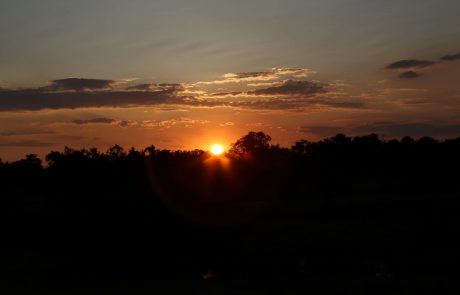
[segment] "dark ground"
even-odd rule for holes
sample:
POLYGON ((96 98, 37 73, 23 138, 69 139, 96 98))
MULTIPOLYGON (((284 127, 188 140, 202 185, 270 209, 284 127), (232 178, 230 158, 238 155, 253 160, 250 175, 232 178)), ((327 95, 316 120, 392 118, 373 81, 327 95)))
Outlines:
MULTIPOLYGON (((199 240, 176 238, 181 243, 175 252, 165 251, 166 258, 147 254, 149 245, 155 251, 157 241, 129 234, 129 229, 117 231, 118 237, 105 233, 103 238, 93 240, 96 245, 73 245, 63 244, 68 249, 59 251, 51 245, 44 246, 40 236, 50 230, 25 224, 33 234, 24 228, 22 243, 9 242, 2 247, 1 262, 5 277, 2 286, 18 291, 35 290, 48 293, 91 294, 109 293, 114 294, 160 292, 164 295, 191 292, 199 294, 304 294, 309 291, 318 294, 343 293, 358 294, 406 294, 410 292, 421 294, 455 294, 460 290, 458 265, 460 244, 458 223, 460 203, 454 195, 436 196, 427 195, 401 198, 396 196, 382 195, 373 197, 363 196, 350 201, 350 197, 338 196, 327 199, 288 200, 239 204, 253 213, 257 211, 257 218, 243 221, 239 224, 218 226, 202 225, 184 230, 188 236, 198 231, 204 235, 199 240), (190 247, 194 248, 198 245, 204 249, 191 251, 179 249, 190 247), (117 239, 125 239, 128 234, 131 242, 126 245, 117 239)), ((14 212, 16 216, 25 212, 14 212)))

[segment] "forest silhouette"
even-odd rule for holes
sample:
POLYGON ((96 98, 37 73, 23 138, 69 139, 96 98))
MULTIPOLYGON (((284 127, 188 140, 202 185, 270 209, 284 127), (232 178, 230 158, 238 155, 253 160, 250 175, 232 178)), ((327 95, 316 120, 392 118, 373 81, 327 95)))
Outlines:
POLYGON ((460 274, 457 262, 460 243, 460 138, 440 141, 427 137, 416 139, 405 137, 400 140, 383 140, 376 134, 352 137, 341 134, 315 142, 300 139, 290 149, 271 144, 271 136, 260 132, 250 132, 234 143, 224 156, 215 156, 203 150, 185 151, 161 150, 152 145, 142 150, 128 149, 115 144, 105 152, 92 149, 53 151, 46 156, 46 165, 34 153, 14 162, 0 162, 0 179, 2 238, 1 276, 18 280, 41 277, 136 277, 217 279, 226 278, 255 278, 357 276, 393 282, 398 278, 417 276, 455 276, 460 274))

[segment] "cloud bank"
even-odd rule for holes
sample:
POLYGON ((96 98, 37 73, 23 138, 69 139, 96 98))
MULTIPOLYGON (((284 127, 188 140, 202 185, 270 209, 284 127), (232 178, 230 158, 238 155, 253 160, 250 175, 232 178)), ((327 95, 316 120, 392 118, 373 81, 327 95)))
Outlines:
MULTIPOLYGON (((191 84, 169 83, 146 83, 131 85, 113 80, 103 79, 70 78, 51 81, 47 86, 31 89, 6 89, 0 90, 0 111, 34 111, 46 109, 67 109, 109 107, 123 108, 139 106, 157 106, 162 105, 200 107, 231 107, 257 109, 302 109, 318 105, 341 108, 363 108, 363 103, 356 101, 347 101, 333 97, 330 85, 316 81, 303 79, 312 71, 299 68, 274 68, 269 71, 239 73, 225 75, 225 81, 266 81, 251 85, 241 86, 242 91, 227 91, 214 93, 201 87, 199 83, 191 84)), ((75 120, 74 124, 107 123, 113 123, 112 119, 96 118, 92 121, 84 120, 75 120)))
POLYGON ((441 125, 428 123, 404 123, 382 122, 377 122, 369 124, 340 127, 338 126, 324 126, 320 125, 310 126, 301 126, 300 131, 309 134, 313 133, 319 136, 332 136, 339 133, 344 133, 348 135, 361 135, 373 133, 390 137, 397 137, 410 136, 419 137, 423 136, 440 137, 460 137, 460 124, 445 124, 441 125))

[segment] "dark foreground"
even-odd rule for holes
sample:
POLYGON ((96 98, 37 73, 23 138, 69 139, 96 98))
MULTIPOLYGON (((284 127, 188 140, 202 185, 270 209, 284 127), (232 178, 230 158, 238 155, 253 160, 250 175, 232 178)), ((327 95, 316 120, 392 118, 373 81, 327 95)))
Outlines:
POLYGON ((168 229, 172 232, 161 232, 143 227, 129 227, 91 224, 98 227, 82 231, 77 224, 73 228, 54 223, 52 219, 44 223, 37 221, 39 215, 14 226, 16 233, 3 233, 11 239, 3 243, 1 257, 4 280, 2 286, 23 291, 29 289, 51 292, 84 293, 113 292, 120 295, 126 292, 147 293, 155 290, 171 294, 182 293, 188 290, 204 294, 300 294, 306 291, 327 294, 331 292, 359 294, 371 290, 403 295, 409 290, 429 294, 455 294, 459 289, 460 271, 458 265, 460 244, 458 223, 460 204, 455 196, 413 196, 401 201, 391 196, 384 195, 371 197, 363 196, 352 201, 344 196, 304 201, 294 200, 240 204, 250 211, 257 211, 257 219, 244 221, 237 225, 192 225, 178 224, 168 229))
POLYGON ((398 280, 355 276, 344 276, 340 277, 314 277, 301 279, 291 278, 267 280, 254 279, 218 280, 213 281, 187 280, 129 279, 124 278, 114 279, 82 279, 38 280, 30 282, 27 287, 12 288, 8 289, 9 294, 21 294, 33 291, 42 294, 219 294, 226 295, 241 294, 245 295, 254 294, 387 294, 457 294, 460 287, 458 282, 442 278, 425 277, 401 279, 398 280))
POLYGON ((200 294, 391 294, 458 294, 460 273, 460 195, 457 180, 460 172, 449 168, 459 167, 459 140, 444 144, 428 140, 385 143, 372 136, 359 139, 336 137, 315 145, 303 142, 289 150, 271 146, 255 138, 260 145, 247 145, 224 158, 214 158, 200 151, 178 153, 150 150, 128 153, 116 147, 104 155, 94 151, 77 151, 68 149, 63 153, 50 153, 47 169, 33 156, 18 162, 1 164, 1 200, 0 287, 10 293, 34 292, 64 294, 140 294, 156 292, 163 294, 193 293, 200 294))

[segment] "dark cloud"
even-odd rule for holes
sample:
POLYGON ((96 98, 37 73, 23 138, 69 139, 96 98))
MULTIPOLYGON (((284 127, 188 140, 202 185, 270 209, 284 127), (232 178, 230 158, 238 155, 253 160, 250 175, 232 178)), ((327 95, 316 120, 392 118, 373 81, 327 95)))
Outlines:
POLYGON ((0 146, 3 147, 48 147, 55 146, 56 144, 48 142, 31 140, 23 140, 23 141, 3 142, 0 143, 0 146))
POLYGON ((212 93, 211 96, 236 96, 244 94, 244 92, 239 91, 235 91, 233 92, 224 92, 216 93, 212 93))
POLYGON ((322 136, 331 136, 341 132, 350 135, 359 135, 375 133, 389 137, 397 137, 410 136, 419 137, 423 136, 440 137, 456 137, 460 136, 460 124, 439 125, 428 123, 402 123, 380 122, 369 124, 344 127, 324 126, 305 126, 301 127, 301 131, 308 133, 313 133, 322 136))
POLYGON ((440 58, 441 60, 448 61, 454 61, 460 59, 460 51, 459 53, 450 55, 446 55, 440 58))
POLYGON ((170 89, 158 91, 110 91, 82 92, 48 92, 37 89, 31 89, 29 90, 10 90, 0 91, 0 111, 29 110, 54 109, 70 109, 90 107, 124 107, 144 105, 154 105, 170 103, 176 104, 184 102, 185 96, 178 96, 176 89, 170 89))
POLYGON ((99 123, 100 124, 110 124, 116 122, 116 120, 115 119, 105 118, 95 118, 91 119, 86 119, 82 120, 80 119, 72 121, 75 124, 79 125, 99 123))
POLYGON ((266 77, 271 76, 273 75, 273 71, 261 71, 257 72, 244 72, 233 74, 235 78, 243 79, 247 78, 266 77))
POLYGON ((145 91, 149 91, 151 89, 152 85, 153 84, 149 84, 148 83, 144 84, 140 84, 127 87, 125 88, 128 90, 134 90, 145 91))
POLYGON ((318 82, 312 81, 305 81, 287 80, 282 84, 278 86, 274 86, 266 88, 256 90, 248 92, 248 94, 257 95, 289 95, 299 97, 310 97, 319 94, 328 92, 323 84, 318 82))
POLYGON ((434 61, 426 60, 401 60, 390 64, 385 67, 387 69, 413 69, 417 68, 419 69, 429 67, 436 63, 434 61))
POLYGON ((118 125, 122 127, 128 127, 132 125, 131 122, 125 120, 121 120, 123 121, 120 121, 118 125))
POLYGON ((62 79, 51 81, 51 85, 40 88, 45 91, 66 91, 71 90, 75 91, 96 90, 110 89, 115 81, 111 80, 96 79, 76 78, 65 78, 67 79, 62 79))
POLYGON ((417 78, 423 76, 423 75, 417 72, 413 71, 408 71, 401 73, 399 76, 400 78, 409 79, 417 78))
POLYGON ((23 131, 5 132, 0 133, 1 136, 15 136, 32 135, 43 135, 54 134, 57 132, 46 130, 21 130, 23 131))

